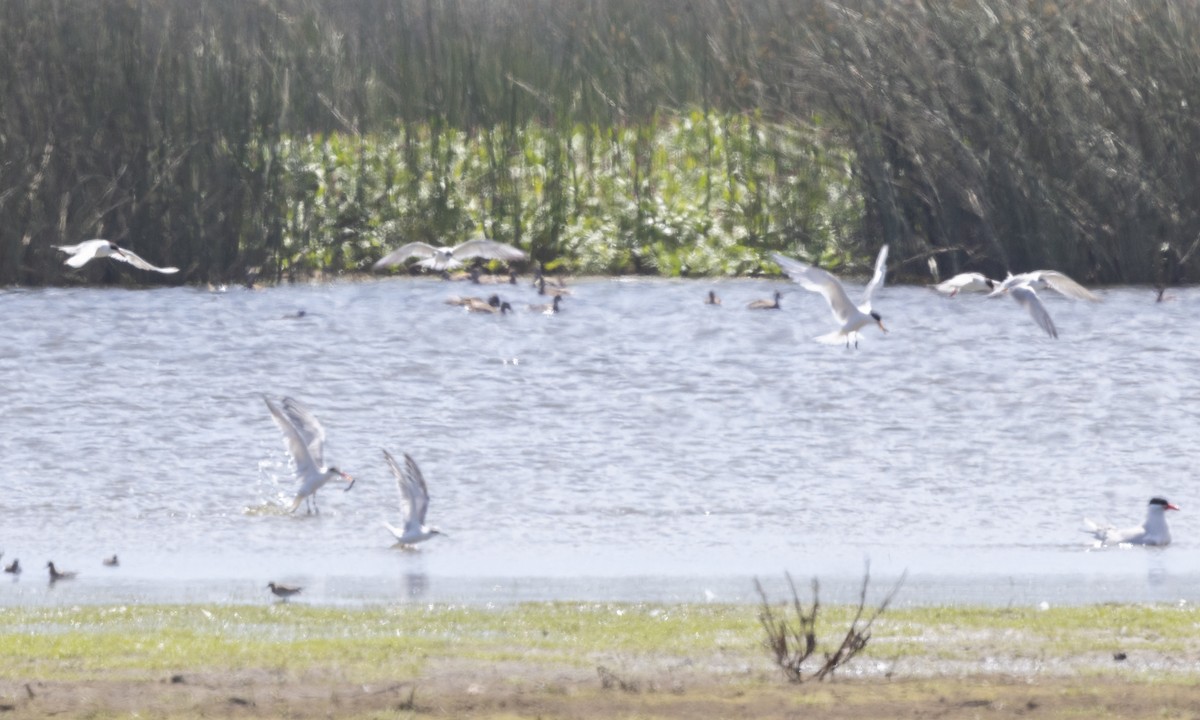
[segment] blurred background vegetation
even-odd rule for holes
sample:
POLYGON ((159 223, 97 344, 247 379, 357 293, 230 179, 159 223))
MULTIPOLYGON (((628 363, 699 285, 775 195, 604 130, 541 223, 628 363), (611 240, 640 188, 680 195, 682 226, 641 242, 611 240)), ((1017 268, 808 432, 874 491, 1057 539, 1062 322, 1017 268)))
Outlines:
POLYGON ((1200 223, 1200 4, 1188 2, 985 0, 589 0, 244 0, 220 3, 170 0, 4 0, 0 16, 0 285, 75 282, 224 282, 361 271, 392 247, 414 240, 451 245, 480 234, 517 245, 551 268, 597 273, 740 274, 759 272, 769 250, 780 250, 833 267, 868 268, 880 244, 891 243, 893 273, 921 282, 969 268, 997 275, 1048 266, 1090 283, 1174 283, 1195 276, 1200 223), (179 276, 153 277, 98 262, 73 272, 52 247, 94 237, 111 238, 157 263, 181 266, 179 276))

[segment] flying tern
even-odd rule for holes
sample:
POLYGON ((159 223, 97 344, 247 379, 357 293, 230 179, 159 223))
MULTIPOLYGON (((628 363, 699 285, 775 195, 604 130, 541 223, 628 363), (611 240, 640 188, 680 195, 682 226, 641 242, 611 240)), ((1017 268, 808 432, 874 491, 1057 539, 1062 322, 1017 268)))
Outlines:
POLYGON ((404 454, 404 465, 399 464, 385 449, 383 454, 396 480, 403 523, 401 527, 395 527, 385 522, 385 525, 394 536, 399 544, 410 546, 442 533, 435 527, 424 525, 429 503, 429 496, 426 484, 419 467, 410 455, 404 454))
POLYGON ((1010 275, 990 293, 989 297, 996 296, 1008 291, 1013 287, 1026 286, 1035 289, 1041 289, 1047 287, 1069 298, 1099 302, 1100 298, 1080 284, 1061 272, 1050 270, 1037 270, 1016 275, 1010 275))
POLYGON ((789 277, 806 289, 821 294, 828 303, 835 320, 840 326, 839 330, 816 339, 823 342, 840 343, 844 340, 848 348, 852 337, 857 348, 859 331, 864 327, 873 323, 886 333, 880 314, 872 310, 872 296, 885 280, 888 246, 884 244, 878 255, 873 276, 865 289, 860 306, 855 306, 839 280, 828 272, 776 253, 771 256, 789 277))
POLYGON ((1162 497, 1154 497, 1149 501, 1146 518, 1142 525, 1121 529, 1110 526, 1102 526, 1088 518, 1084 520, 1085 530, 1103 545, 1117 545, 1122 544, 1156 546, 1165 546, 1171 542, 1171 537, 1164 513, 1169 510, 1179 510, 1179 508, 1162 497))
POLYGON ((103 239, 92 239, 74 245, 54 247, 70 255, 64 263, 75 268, 80 268, 94 258, 102 258, 106 257, 130 264, 140 269, 167 274, 178 273, 178 267, 159 267, 150 263, 131 251, 120 247, 114 242, 103 239))
POLYGON ((935 288, 938 292, 952 297, 961 292, 991 292, 998 283, 979 273, 973 272, 959 274, 936 285, 935 288))
POLYGON ((335 467, 325 467, 323 454, 326 431, 307 408, 292 398, 286 397, 278 404, 264 395, 264 400, 276 423, 283 433, 286 446, 293 460, 295 476, 302 483, 288 512, 294 512, 306 497, 309 501, 309 512, 319 512, 314 494, 331 479, 340 478, 347 482, 346 492, 354 486, 354 478, 335 467))
POLYGON ((383 257, 373 265, 373 270, 381 270, 399 265, 411 257, 423 258, 417 265, 436 272, 440 272, 462 266, 461 260, 477 257, 487 259, 502 260, 507 262, 525 260, 527 256, 524 252, 510 245, 478 237, 453 247, 448 246, 438 247, 422 242, 414 242, 406 244, 383 257))
POLYGON ((1037 324, 1052 338, 1058 338, 1057 330, 1036 289, 1047 287, 1069 298, 1098 302, 1099 298, 1081 285, 1064 274, 1056 271, 1039 270, 1010 276, 996 287, 987 297, 993 297, 1007 293, 1019 304, 1026 309, 1037 324))

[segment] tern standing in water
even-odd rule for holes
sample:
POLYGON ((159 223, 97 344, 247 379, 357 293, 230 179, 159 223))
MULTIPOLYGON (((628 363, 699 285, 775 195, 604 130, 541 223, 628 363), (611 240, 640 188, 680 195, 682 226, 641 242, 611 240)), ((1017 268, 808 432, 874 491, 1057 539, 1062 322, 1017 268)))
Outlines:
POLYGON ((314 494, 331 479, 340 478, 347 482, 345 492, 353 488, 354 478, 335 467, 325 467, 323 457, 325 437, 325 431, 312 413, 298 401, 286 396, 278 405, 265 395, 264 400, 276 423, 283 433, 285 444, 293 460, 295 476, 302 483, 288 512, 294 512, 307 497, 309 504, 309 513, 319 512, 314 494))
POLYGON ((826 271, 776 253, 771 256, 789 277, 806 289, 820 294, 825 298, 836 321, 841 327, 836 331, 816 339, 819 341, 839 344, 844 341, 848 348, 852 338, 857 349, 859 331, 867 325, 875 324, 886 333, 880 314, 874 311, 871 306, 873 293, 884 283, 888 246, 884 244, 878 255, 873 276, 865 289, 861 304, 857 306, 851 301, 842 284, 836 277, 826 271))

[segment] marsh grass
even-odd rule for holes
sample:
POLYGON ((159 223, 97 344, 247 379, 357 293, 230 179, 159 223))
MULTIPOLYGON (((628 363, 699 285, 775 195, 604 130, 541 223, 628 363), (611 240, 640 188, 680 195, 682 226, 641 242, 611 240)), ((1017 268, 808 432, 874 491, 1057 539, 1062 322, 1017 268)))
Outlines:
POLYGON ((586 271, 710 274, 754 272, 771 250, 788 249, 830 262, 867 262, 881 243, 892 244, 892 277, 927 277, 930 258, 944 275, 968 268, 995 274, 1050 266, 1089 282, 1175 283, 1195 279, 1200 235, 1200 159, 1198 4, 1186 2, 843 0, 829 2, 613 0, 592 4, 531 0, 395 3, 376 0, 288 0, 210 4, 181 0, 14 0, 0 7, 0 283, 223 282, 358 270, 393 239, 453 241, 477 231, 515 242, 542 262, 565 261, 586 271), (149 278, 101 264, 69 273, 52 246, 97 236, 115 238, 151 260, 184 268, 178 276, 149 278), (827 172, 848 174, 852 182, 826 183, 827 172))
MULTIPOLYGON (((723 665, 770 669, 761 651, 761 631, 755 607, 738 605, 661 605, 590 603, 531 603, 494 608, 439 605, 334 609, 293 603, 268 606, 155 606, 0 609, 0 664, 6 677, 81 679, 112 672, 132 674, 241 669, 269 669, 294 675, 321 668, 335 668, 344 677, 383 679, 418 676, 428 663, 458 660, 491 663, 528 663, 588 669, 636 658, 720 658, 723 665)), ((1143 656, 1179 656, 1200 643, 1200 617, 1191 607, 1105 605, 1050 609, 932 608, 892 608, 874 623, 871 643, 860 655, 874 667, 900 662, 909 670, 948 661, 970 668, 988 657, 1061 659, 1079 667, 1111 665, 1111 652, 1118 647, 1143 656)), ((858 611, 856 607, 825 606, 816 632, 823 637, 843 631, 858 611)))

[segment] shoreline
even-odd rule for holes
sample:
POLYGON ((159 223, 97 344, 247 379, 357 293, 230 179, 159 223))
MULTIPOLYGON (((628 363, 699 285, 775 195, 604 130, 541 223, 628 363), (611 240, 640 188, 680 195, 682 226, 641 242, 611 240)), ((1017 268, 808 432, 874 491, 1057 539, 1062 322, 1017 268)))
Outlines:
MULTIPOLYGON (((339 572, 321 564, 294 572, 253 562, 237 574, 213 575, 201 570, 172 574, 158 563, 134 565, 135 554, 123 558, 121 572, 87 568, 73 580, 49 585, 45 572, 31 569, 18 578, 0 580, 0 609, 29 609, 83 606, 130 605, 195 607, 256 605, 272 598, 265 586, 268 580, 305 587, 298 604, 315 609, 358 610, 392 604, 476 607, 510 607, 532 603, 594 603, 758 606, 755 583, 760 581, 770 596, 782 596, 787 590, 783 572, 751 574, 605 575, 574 576, 552 575, 503 576, 446 574, 415 567, 399 572, 369 565, 339 572)), ((1002 610, 1054 607, 1079 608, 1102 603, 1170 605, 1185 601, 1200 584, 1200 573, 1164 572, 1148 580, 1115 563, 1108 572, 1066 572, 970 574, 950 572, 909 573, 893 605, 908 610, 958 606, 1002 610)), ((857 602, 864 576, 848 572, 792 573, 803 600, 809 600, 809 579, 820 579, 822 602, 837 605, 857 602)), ((893 568, 872 569, 867 598, 880 597, 902 577, 893 568)))
MULTIPOLYGON (((987 709, 989 716, 1070 716, 1086 709, 1092 717, 1157 716, 1169 708, 1191 709, 1194 683, 1200 675, 1200 610, 1189 606, 1101 605, 1043 610, 951 607, 889 610, 876 622, 868 648, 828 682, 788 684, 763 647, 757 607, 738 605, 607 603, 531 603, 495 608, 438 605, 329 609, 277 602, 246 606, 133 606, 0 609, 0 704, 6 717, 87 716, 139 713, 145 716, 337 717, 761 717, 818 711, 820 717, 973 716, 987 709)), ((837 642, 849 621, 852 607, 823 607, 816 630, 822 646, 837 642)))

